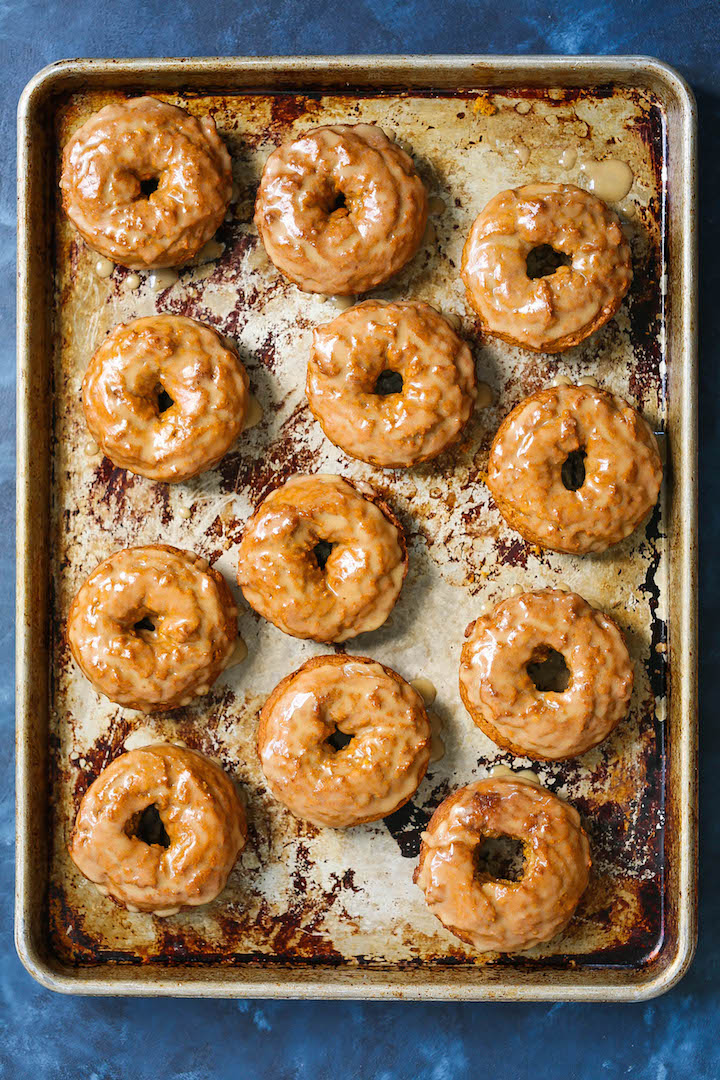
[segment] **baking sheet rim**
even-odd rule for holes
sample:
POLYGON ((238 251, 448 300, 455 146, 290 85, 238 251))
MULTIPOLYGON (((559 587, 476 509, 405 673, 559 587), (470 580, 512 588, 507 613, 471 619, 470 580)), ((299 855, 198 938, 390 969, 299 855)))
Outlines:
POLYGON ((697 411, 695 155, 696 119, 693 93, 675 69, 650 57, 474 56, 385 56, 88 60, 62 60, 43 69, 26 86, 18 108, 18 350, 16 692, 17 709, 16 874, 15 936, 18 955, 30 974, 46 988, 65 993, 228 997, 389 998, 448 1000, 645 1000, 671 989, 687 971, 695 950, 697 891, 697 721, 696 717, 697 499, 697 411), (270 968, 259 978, 244 968, 223 969, 210 978, 196 969, 179 977, 177 969, 143 968, 143 977, 120 968, 97 975, 90 969, 62 968, 45 957, 38 942, 40 907, 36 897, 43 870, 33 856, 46 793, 41 779, 46 749, 37 743, 47 727, 33 722, 33 677, 41 647, 31 616, 37 617, 37 596, 32 593, 38 565, 32 522, 37 500, 37 435, 31 424, 36 326, 31 319, 30 292, 33 280, 32 224, 28 219, 33 180, 30 133, 35 112, 70 77, 105 74, 117 82, 144 75, 162 76, 260 72, 312 73, 317 77, 347 70, 369 71, 404 68, 412 91, 414 75, 437 76, 439 70, 458 77, 458 88, 487 85, 487 69, 496 70, 508 85, 519 79, 544 86, 571 70, 577 84, 624 73, 631 83, 651 77, 675 95, 681 116, 682 213, 679 218, 681 252, 675 258, 679 282, 674 311, 685 377, 679 382, 682 445, 675 450, 682 467, 674 476, 674 497, 683 529, 675 542, 679 614, 671 692, 681 719, 680 738, 676 737, 678 806, 677 935, 672 956, 661 970, 645 979, 626 968, 623 981, 588 977, 588 966, 569 972, 532 973, 525 983, 516 973, 493 973, 493 980, 464 982, 458 970, 428 979, 414 970, 305 969, 305 979, 270 968))

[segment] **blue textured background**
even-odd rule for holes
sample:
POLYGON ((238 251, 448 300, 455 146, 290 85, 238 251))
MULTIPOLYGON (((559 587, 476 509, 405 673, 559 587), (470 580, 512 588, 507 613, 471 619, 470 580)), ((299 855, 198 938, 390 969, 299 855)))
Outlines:
MULTIPOLYGON (((0 144, 6 148, 0 183, 0 316, 0 529, 0 950, 0 1078, 79 1080, 203 1080, 210 1077, 336 1080, 446 1080, 475 1077, 589 1080, 630 1075, 637 1080, 716 1080, 720 1077, 719 1012, 720 933, 717 902, 720 817, 714 804, 720 770, 720 732, 713 695, 706 693, 701 748, 701 929, 697 958, 687 978, 669 995, 644 1005, 460 1005, 159 1001, 66 998, 40 989, 22 969, 12 946, 13 826, 13 619, 14 377, 13 322, 15 106, 24 84, 42 66, 63 57, 92 57, 379 52, 394 53, 641 53, 654 55, 676 66, 692 84, 699 102, 701 142, 701 521, 705 547, 717 531, 720 503, 717 465, 720 448, 720 406, 717 342, 720 338, 718 181, 720 158, 720 6, 717 1, 577 0, 573 3, 406 0, 302 0, 195 3, 191 0, 45 0, 0 0, 0 144)), ((720 660, 720 633, 714 623, 720 608, 720 582, 712 551, 701 569, 702 685, 708 687, 720 660)))

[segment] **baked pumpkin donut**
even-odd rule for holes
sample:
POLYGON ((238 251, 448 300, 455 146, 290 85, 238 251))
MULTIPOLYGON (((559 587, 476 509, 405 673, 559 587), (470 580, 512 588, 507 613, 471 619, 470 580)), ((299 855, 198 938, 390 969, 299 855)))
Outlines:
POLYGON ((466 628, 460 668, 460 693, 463 701, 473 720, 493 742, 516 755, 541 760, 560 760, 582 754, 602 741, 627 714, 633 685, 633 668, 622 633, 612 618, 590 606, 579 594, 550 589, 527 592, 503 601, 466 628))
POLYGON ((410 799, 424 777, 430 757, 431 729, 421 696, 394 671, 368 658, 334 654, 314 658, 281 681, 269 697, 260 715, 258 749, 261 765, 272 794, 296 816, 320 826, 339 828, 361 824, 388 816, 410 799))
POLYGON ((404 468, 435 457, 459 437, 473 410, 476 394, 474 362, 469 348, 441 315, 424 302, 389 304, 372 299, 356 306, 314 331, 313 346, 308 366, 306 390, 310 407, 329 439, 351 456, 381 467, 404 468))
POLYGON ((210 903, 222 890, 247 837, 246 815, 231 779, 212 761, 194 750, 162 743, 122 753, 94 780, 82 799, 69 846, 70 855, 80 871, 102 892, 132 912, 150 912, 161 917, 173 914, 184 908, 210 903))
POLYGON ((409 156, 376 125, 360 124, 319 127, 276 149, 267 160, 258 191, 254 220, 268 255, 279 271, 305 291, 333 295, 360 294, 388 280, 411 259, 419 247, 427 223, 428 196, 409 156))
POLYGON ((165 711, 190 704, 194 696, 203 696, 230 660, 237 637, 237 607, 225 579, 200 556, 168 545, 149 545, 118 550, 95 569, 74 597, 67 620, 67 639, 76 662, 97 691, 122 706, 147 713, 165 711))
POLYGON ((494 776, 459 789, 437 808, 425 832, 413 881, 422 889, 431 911, 452 934, 479 951, 508 952, 528 949, 552 938, 568 924, 588 883, 591 862, 588 841, 576 810, 539 785, 518 777, 494 776), (499 879, 478 871, 476 857, 486 839, 508 836, 523 842, 524 870, 519 881, 499 879))
POLYGON ((240 545, 238 580, 246 600, 255 611, 291 636, 323 642, 340 642, 377 628, 385 622, 398 597, 407 569, 407 551, 403 529, 388 507, 367 484, 361 488, 337 475, 297 475, 267 496, 248 523, 240 545))
POLYGON ((540 352, 553 353, 575 346, 615 315, 632 279, 631 252, 618 218, 598 197, 570 184, 536 183, 498 193, 475 220, 464 247, 461 270, 468 298, 487 332, 509 343, 540 352), (560 258, 565 264, 546 274, 542 265, 532 268, 533 255, 550 256, 549 248, 556 254, 552 266, 560 258))
POLYGON ((214 466, 221 459, 242 430, 249 404, 248 377, 242 362, 215 330, 190 318, 164 314, 135 319, 115 327, 93 355, 83 381, 82 402, 88 428, 106 456, 116 465, 154 480, 178 483, 214 466))
POLYGON ((528 541, 549 549, 575 554, 600 552, 624 539, 638 527, 657 501, 662 479, 662 466, 654 434, 639 413, 624 400, 605 390, 586 385, 561 385, 540 390, 526 398, 503 420, 490 448, 487 482, 502 516, 528 541))
POLYGON ((63 150, 61 186, 64 211, 90 247, 116 263, 135 269, 181 266, 193 258, 218 229, 230 203, 232 188, 231 160, 211 117, 195 118, 182 109, 148 96, 106 106, 90 117, 71 138, 63 150))

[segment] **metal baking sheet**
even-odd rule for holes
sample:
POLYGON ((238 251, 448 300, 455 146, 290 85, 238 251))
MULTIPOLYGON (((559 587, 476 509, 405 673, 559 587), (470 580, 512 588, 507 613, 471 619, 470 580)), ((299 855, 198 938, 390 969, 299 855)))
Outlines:
POLYGON ((18 950, 33 975, 56 990, 86 993, 478 999, 638 999, 664 991, 680 977, 691 959, 695 937, 695 571, 694 104, 680 77, 656 61, 639 58, 432 58, 69 61, 42 71, 25 91, 20 107, 19 471, 18 494, 18 950), (595 857, 591 885, 568 929, 555 940, 519 956, 480 956, 446 932, 430 913, 412 879, 422 828, 447 793, 503 764, 522 769, 532 763, 503 754, 471 722, 460 702, 456 675, 465 625, 514 586, 528 588, 564 582, 614 617, 626 632, 637 675, 630 716, 605 743, 576 761, 534 766, 542 782, 579 807, 595 857), (255 754, 257 711, 278 679, 327 648, 287 637, 247 609, 235 585, 237 544, 252 508, 290 473, 335 472, 373 482, 400 516, 410 540, 410 571, 397 606, 384 628, 337 648, 374 657, 411 679, 428 677, 439 691, 432 712, 446 748, 410 804, 382 822, 345 831, 321 830, 295 819, 269 796, 255 754), (337 315, 333 300, 300 293, 268 263, 252 223, 253 198, 264 160, 278 143, 314 124, 375 121, 408 146, 433 200, 429 230, 417 258, 374 297, 425 300, 458 317, 493 401, 477 411, 460 445, 438 460, 407 471, 383 471, 349 460, 326 440, 307 408, 303 387, 312 327, 337 315), (154 292, 145 274, 138 289, 122 268, 101 279, 91 253, 58 210, 58 152, 72 131, 98 107, 144 90, 215 120, 232 153, 238 198, 217 236, 225 250, 214 262, 185 270, 170 288, 154 292), (475 216, 494 192, 539 178, 588 184, 582 165, 609 156, 628 162, 636 180, 620 211, 633 248, 634 283, 618 317, 584 345, 557 357, 538 356, 480 337, 458 274, 462 243, 475 216), (571 557, 530 547, 504 524, 484 483, 488 448, 500 420, 518 401, 559 374, 592 376, 642 409, 666 448, 668 468, 660 504, 644 529, 601 556, 571 557), (75 869, 65 847, 79 801, 94 777, 123 749, 160 739, 179 740, 212 756, 237 779, 247 800, 251 839, 222 895, 208 907, 164 919, 127 913, 102 897, 75 869), (228 670, 205 699, 168 717, 143 717, 97 696, 71 661, 62 633, 71 597, 94 565, 118 547, 164 541, 199 552, 224 573, 240 599, 240 631, 249 648, 246 663, 228 670), (191 315, 236 340, 264 416, 213 471, 174 487, 135 477, 90 452, 80 404, 81 379, 92 351, 117 322, 158 311, 191 315))

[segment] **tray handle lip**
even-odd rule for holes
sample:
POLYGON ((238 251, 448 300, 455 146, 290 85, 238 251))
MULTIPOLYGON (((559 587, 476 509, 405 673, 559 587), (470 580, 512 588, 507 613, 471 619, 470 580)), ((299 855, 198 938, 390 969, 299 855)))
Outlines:
POLYGON ((663 995, 673 989, 687 973, 694 957, 697 941, 696 922, 683 937, 675 953, 662 972, 644 981, 616 986, 600 985, 595 992, 592 986, 580 984, 563 986, 558 993, 552 987, 552 975, 530 987, 477 986, 477 992, 461 993, 445 992, 443 985, 414 981, 401 988, 388 986, 370 994, 362 983, 344 980, 334 983, 318 972, 318 979, 306 981, 289 981, 279 984, 268 977, 256 982, 230 981, 220 983, 200 978, 184 981, 180 971, 175 978, 164 973, 162 979, 153 983, 128 975, 109 982, 104 975, 82 977, 77 969, 60 964, 54 966, 40 954, 31 938, 18 895, 16 905, 15 944, 19 959, 31 977, 47 990, 67 995, 113 997, 221 998, 231 999, 250 998, 285 1000, 292 999, 319 1000, 389 1000, 455 1002, 505 1001, 554 1002, 644 1002, 663 995))
POLYGON ((563 71, 569 64, 602 70, 626 66, 652 76, 672 90, 688 118, 695 124, 697 109, 694 93, 684 76, 670 64, 648 54, 621 54, 609 57, 597 54, 529 54, 520 56, 508 54, 422 54, 349 54, 293 56, 165 57, 113 58, 63 58, 43 67, 28 81, 19 98, 18 119, 25 119, 38 100, 56 91, 66 79, 79 76, 78 65, 91 71, 116 71, 136 75, 145 69, 182 71, 184 67, 210 67, 218 63, 240 69, 244 67, 272 71, 279 64, 292 68, 316 67, 320 70, 327 70, 333 67, 408 63, 431 70, 439 67, 465 69, 478 65, 511 64, 517 69, 531 70, 541 65, 546 71, 563 71))

